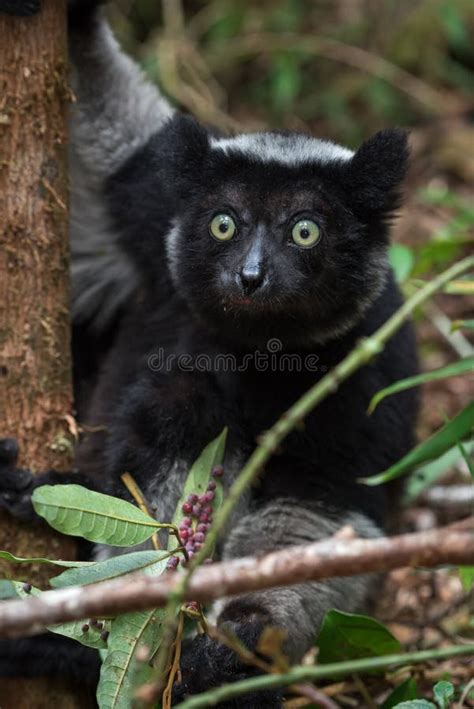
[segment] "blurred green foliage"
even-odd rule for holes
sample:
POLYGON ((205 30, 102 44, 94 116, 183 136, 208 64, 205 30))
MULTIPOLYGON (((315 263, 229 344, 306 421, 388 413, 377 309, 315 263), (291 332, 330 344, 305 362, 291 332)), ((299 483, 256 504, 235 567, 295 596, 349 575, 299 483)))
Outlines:
MULTIPOLYGON (((413 125, 468 103, 474 95, 474 3, 470 0, 298 0, 239 0, 212 0, 208 2, 183 0, 184 39, 192 43, 209 70, 213 80, 207 86, 222 111, 228 111, 242 123, 310 129, 345 143, 355 144, 369 133, 388 124, 413 125)), ((158 41, 167 30, 168 15, 158 0, 115 0, 112 19, 127 50, 138 56, 146 70, 170 93, 175 94, 172 83, 160 73, 158 41)), ((168 0, 168 5, 179 9, 178 0, 168 0)), ((182 98, 178 86, 175 98, 182 98)))

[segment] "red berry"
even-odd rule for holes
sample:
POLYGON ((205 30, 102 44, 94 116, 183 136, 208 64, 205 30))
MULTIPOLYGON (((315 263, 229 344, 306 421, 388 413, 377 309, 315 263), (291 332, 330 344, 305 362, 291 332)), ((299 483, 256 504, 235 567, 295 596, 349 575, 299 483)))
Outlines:
POLYGON ((175 556, 173 556, 169 558, 166 565, 168 569, 176 569, 179 564, 179 558, 175 556))
POLYGON ((222 465, 217 465, 212 469, 212 473, 213 477, 219 478, 223 476, 224 474, 224 469, 222 465))
MULTIPOLYGON (((209 504, 204 507, 203 507, 202 511, 206 514, 212 514, 213 509, 211 505, 210 506, 209 504)), ((209 494, 211 494, 210 492, 209 494)))
POLYGON ((202 506, 199 504, 195 504, 192 508, 192 512, 193 516, 198 517, 199 517, 200 514, 202 510, 202 506))
POLYGON ((184 517, 181 522, 180 527, 190 527, 192 524, 192 519, 189 517, 184 517))
POLYGON ((202 543, 204 541, 205 537, 205 535, 201 532, 196 532, 194 535, 193 541, 198 543, 202 543))
POLYGON ((194 546, 194 548, 195 552, 199 551, 201 549, 202 545, 201 543, 197 542, 196 542, 194 546))
POLYGON ((103 630, 100 635, 101 640, 106 641, 108 641, 107 640, 109 636, 109 631, 105 630, 103 630))
POLYGON ((208 530, 208 525, 205 523, 199 523, 196 530, 197 532, 201 532, 205 534, 208 530))
POLYGON ((208 491, 212 491, 216 489, 216 483, 214 481, 210 481, 208 484, 207 489, 208 491))
POLYGON ((182 511, 187 514, 191 513, 193 508, 191 503, 187 502, 184 502, 182 505, 182 511))
POLYGON ((198 495, 196 494, 190 494, 187 499, 188 502, 192 504, 195 504, 198 500, 198 495))
POLYGON ((213 491, 208 491, 210 492, 206 492, 204 498, 205 498, 205 502, 212 502, 215 496, 215 492, 213 491))
POLYGON ((186 551, 190 552, 194 551, 194 542, 190 541, 188 541, 185 546, 186 551))

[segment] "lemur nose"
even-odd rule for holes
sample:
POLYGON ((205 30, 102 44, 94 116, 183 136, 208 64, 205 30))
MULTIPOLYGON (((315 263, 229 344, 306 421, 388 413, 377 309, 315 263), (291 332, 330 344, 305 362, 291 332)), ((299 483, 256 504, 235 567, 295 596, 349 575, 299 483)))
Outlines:
POLYGON ((245 265, 241 270, 239 274, 241 285, 245 293, 250 294, 257 290, 262 284, 264 280, 264 267, 260 264, 254 264, 250 265, 245 265))

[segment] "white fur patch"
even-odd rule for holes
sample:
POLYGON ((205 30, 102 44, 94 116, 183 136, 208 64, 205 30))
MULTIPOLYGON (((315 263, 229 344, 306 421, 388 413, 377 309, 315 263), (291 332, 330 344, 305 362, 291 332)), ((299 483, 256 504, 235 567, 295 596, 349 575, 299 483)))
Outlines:
POLYGON ((165 245, 169 269, 172 279, 176 285, 178 281, 178 275, 177 271, 178 267, 179 255, 178 243, 181 230, 181 226, 179 220, 175 220, 171 228, 165 236, 165 245))
POLYGON ((322 140, 301 134, 294 134, 286 135, 268 132, 264 133, 241 134, 230 138, 212 138, 210 142, 212 149, 221 150, 226 154, 233 153, 239 153, 247 157, 264 162, 277 162, 285 165, 296 166, 314 162, 324 164, 334 161, 349 161, 353 156, 355 152, 326 140, 322 140))

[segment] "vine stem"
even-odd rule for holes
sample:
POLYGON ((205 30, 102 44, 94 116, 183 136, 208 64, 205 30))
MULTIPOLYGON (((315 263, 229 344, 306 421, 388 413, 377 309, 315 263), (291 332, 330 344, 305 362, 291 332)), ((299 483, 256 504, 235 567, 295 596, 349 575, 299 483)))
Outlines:
POLYGON ((211 555, 219 534, 228 520, 236 503, 254 481, 266 463, 284 440, 322 400, 339 388, 340 384, 348 378, 357 370, 368 363, 383 350, 384 345, 397 331, 416 309, 442 288, 447 283, 466 271, 474 267, 474 257, 470 256, 463 259, 440 274, 417 291, 371 336, 361 340, 356 346, 341 362, 310 389, 278 419, 275 425, 261 436, 257 447, 230 488, 226 497, 199 552, 190 561, 187 572, 171 595, 166 608, 167 612, 163 630, 163 640, 157 657, 156 672, 158 677, 162 677, 166 667, 167 649, 173 640, 176 627, 176 615, 185 595, 192 573, 203 561, 211 555))
POLYGON ((259 443, 230 489, 198 554, 192 559, 189 569, 188 577, 199 564, 207 558, 215 545, 219 534, 226 523, 237 501, 253 482, 265 464, 283 441, 321 401, 339 388, 340 384, 348 378, 358 369, 368 363, 383 350, 384 345, 395 333, 417 308, 443 287, 448 282, 462 273, 474 267, 474 257, 470 256, 453 265, 424 286, 412 296, 370 337, 363 339, 334 369, 329 372, 284 413, 272 428, 261 436, 259 443))
POLYGON ((177 705, 175 709, 198 709, 202 707, 212 707, 220 702, 246 693, 286 686, 297 683, 333 678, 376 670, 380 670, 402 666, 434 660, 440 660, 458 656, 474 654, 474 644, 467 644, 427 650, 369 658, 312 666, 297 666, 285 673, 277 674, 261 675, 219 687, 192 697, 177 705))

